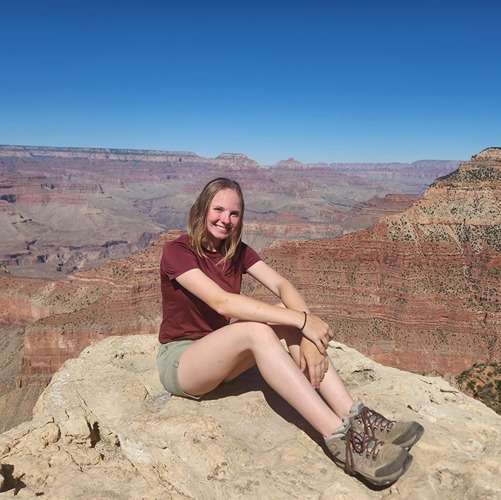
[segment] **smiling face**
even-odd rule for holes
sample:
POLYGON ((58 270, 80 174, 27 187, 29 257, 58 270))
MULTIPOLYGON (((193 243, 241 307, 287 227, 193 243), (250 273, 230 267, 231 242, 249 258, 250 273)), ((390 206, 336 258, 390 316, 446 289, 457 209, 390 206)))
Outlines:
POLYGON ((216 194, 210 203, 206 217, 207 239, 205 243, 207 250, 211 251, 215 251, 219 249, 223 241, 237 229, 241 220, 241 201, 237 192, 232 189, 223 189, 216 194))

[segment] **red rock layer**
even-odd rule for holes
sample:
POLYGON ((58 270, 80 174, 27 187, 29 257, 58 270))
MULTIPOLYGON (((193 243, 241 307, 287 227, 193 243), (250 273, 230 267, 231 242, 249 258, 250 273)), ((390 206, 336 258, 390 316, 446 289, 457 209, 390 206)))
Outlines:
MULTIPOLYGON (((15 288, 20 282, 25 286, 24 293, 18 290, 18 296, 28 295, 28 299, 9 302, 15 310, 20 305, 32 302, 38 302, 38 309, 34 312, 25 307, 23 321, 34 321, 26 327, 22 372, 17 386, 28 384, 32 376, 42 374, 50 377, 66 359, 76 357, 86 346, 108 335, 132 335, 142 333, 158 333, 161 316, 159 277, 159 261, 163 245, 168 239, 178 236, 180 232, 172 232, 156 240, 147 249, 129 258, 109 261, 103 268, 75 274, 63 281, 48 283, 35 282, 30 291, 29 280, 3 278, 15 288)), ((8 300, 3 302, 8 308, 8 300)), ((9 319, 14 319, 12 312, 9 319)))
MULTIPOLYGON (((416 204, 402 214, 389 217, 369 229, 334 239, 311 242, 284 242, 263 252, 270 264, 289 277, 305 294, 314 311, 326 318, 332 324, 337 339, 386 364, 421 373, 457 374, 478 361, 492 362, 501 359, 501 149, 490 149, 474 157, 457 171, 435 183, 416 204)), ((256 288, 253 293, 262 297, 267 296, 263 290, 256 288)))

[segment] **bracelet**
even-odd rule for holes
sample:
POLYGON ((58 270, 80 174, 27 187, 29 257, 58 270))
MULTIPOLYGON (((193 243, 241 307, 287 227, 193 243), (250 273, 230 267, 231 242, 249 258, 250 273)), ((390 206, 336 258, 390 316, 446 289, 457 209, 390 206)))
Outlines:
POLYGON ((301 328, 299 329, 302 331, 306 325, 307 321, 307 313, 304 311, 303 310, 304 316, 304 322, 301 328))

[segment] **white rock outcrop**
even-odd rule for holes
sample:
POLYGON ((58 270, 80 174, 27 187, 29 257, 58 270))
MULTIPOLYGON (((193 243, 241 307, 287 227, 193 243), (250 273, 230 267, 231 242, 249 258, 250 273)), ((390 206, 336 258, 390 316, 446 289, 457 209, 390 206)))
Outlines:
POLYGON ((263 382, 256 370, 252 370, 197 402, 169 396, 158 381, 155 358, 157 341, 151 334, 126 337, 110 337, 87 348, 79 358, 67 361, 51 382, 37 403, 32 420, 0 435, 0 498, 97 499, 157 499, 180 498, 213 499, 243 498, 290 499, 368 499, 379 498, 446 499, 450 498, 473 499, 501 498, 501 417, 480 403, 466 396, 440 378, 420 376, 380 365, 341 344, 333 344, 329 353, 352 393, 391 418, 418 420, 425 428, 425 435, 412 451, 414 461, 408 472, 394 485, 384 488, 375 488, 347 475, 330 461, 323 448, 321 437, 263 382))

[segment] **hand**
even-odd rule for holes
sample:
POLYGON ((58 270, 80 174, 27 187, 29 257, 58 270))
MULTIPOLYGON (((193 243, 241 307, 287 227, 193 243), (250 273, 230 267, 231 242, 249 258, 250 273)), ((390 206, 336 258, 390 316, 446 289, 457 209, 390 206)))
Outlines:
POLYGON ((326 350, 330 341, 333 337, 333 331, 327 323, 317 316, 312 314, 307 314, 306 322, 302 330, 303 335, 314 344, 322 355, 326 355, 326 350))
POLYGON ((329 367, 328 358, 326 355, 322 355, 314 344, 309 340, 303 337, 300 344, 300 358, 301 360, 300 367, 310 381, 312 386, 316 389, 318 389, 329 367))

